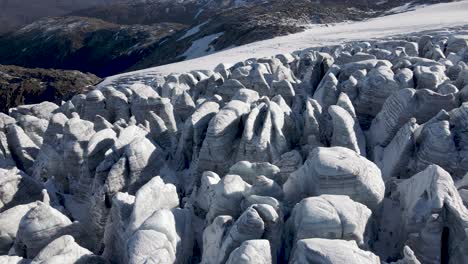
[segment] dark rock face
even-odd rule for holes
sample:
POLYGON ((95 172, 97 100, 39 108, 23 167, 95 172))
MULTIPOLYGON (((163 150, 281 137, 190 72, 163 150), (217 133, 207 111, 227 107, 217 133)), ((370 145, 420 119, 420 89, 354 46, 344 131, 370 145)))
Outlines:
POLYGON ((127 1, 125 0, 82 0, 78 1, 74 0, 68 1, 46 0, 0 0, 0 34, 15 30, 22 26, 23 26, 43 17, 64 15, 73 11, 92 7, 107 4, 127 1))
POLYGON ((304 23, 327 23, 363 19, 372 15, 364 10, 349 11, 344 4, 322 6, 302 0, 287 5, 280 1, 249 1, 244 5, 237 6, 232 3, 223 5, 211 3, 206 7, 195 1, 186 1, 179 3, 171 1, 134 2, 97 7, 73 13, 69 16, 63 17, 41 19, 18 30, 0 37, 0 63, 31 67, 70 69, 93 73, 101 77, 117 74, 121 72, 165 64, 191 58, 185 54, 194 42, 208 36, 218 34, 222 35, 210 43, 213 52, 232 47, 301 31, 304 23))
MULTIPOLYGON (((417 2, 404 0, 380 2, 365 0, 356 1, 340 0, 327 1, 307 0, 288 1, 284 0, 249 0, 245 1, 225 0, 196 0, 174 1, 161 0, 141 1, 100 0, 92 4, 88 1, 77 3, 75 8, 63 3, 63 9, 68 11, 50 11, 49 16, 64 15, 63 17, 46 18, 36 21, 39 16, 27 20, 28 25, 0 37, 0 64, 32 67, 70 69, 88 72, 104 77, 131 70, 136 70, 194 58, 213 52, 253 42, 302 31, 305 24, 330 23, 352 20, 360 20, 381 15, 389 9, 411 2, 410 6, 420 3, 431 3, 436 1, 422 0, 417 2), (208 48, 194 54, 190 49, 194 43, 208 39, 208 48)), ((3 5, 13 5, 9 2, 3 5)))
POLYGON ((185 53, 191 47, 193 42, 208 36, 220 35, 209 44, 212 51, 217 51, 254 42, 303 31, 306 24, 341 22, 347 20, 360 20, 376 15, 366 8, 351 10, 344 4, 329 4, 321 5, 305 0, 286 3, 282 1, 271 1, 267 3, 260 3, 223 10, 213 10, 203 11, 199 16, 203 16, 205 11, 207 18, 196 18, 190 27, 183 31, 172 35, 157 48, 153 50, 143 59, 133 66, 130 70, 135 70, 179 61, 192 58, 185 53))
POLYGON ((89 90, 101 80, 93 74, 87 74, 76 71, 50 70, 48 69, 29 69, 16 66, 4 65, 0 65, 0 112, 8 112, 9 109, 24 104, 37 104, 46 101, 53 102, 60 105, 62 101, 68 100, 75 95, 89 90))
POLYGON ((38 21, 10 34, 3 36, 0 40, 0 63, 16 65, 27 67, 54 68, 79 70, 85 72, 91 72, 101 77, 116 74, 125 70, 144 57, 147 51, 155 48, 160 39, 185 27, 178 24, 159 24, 152 26, 122 26, 97 19, 78 17, 60 17, 58 18, 48 18, 38 21))

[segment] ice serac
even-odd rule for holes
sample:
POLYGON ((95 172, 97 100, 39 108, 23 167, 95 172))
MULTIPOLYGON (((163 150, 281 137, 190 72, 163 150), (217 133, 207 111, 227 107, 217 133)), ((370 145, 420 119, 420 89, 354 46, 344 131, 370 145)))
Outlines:
POLYGON ((22 127, 24 131, 33 142, 39 147, 41 147, 43 140, 44 134, 48 126, 48 121, 44 119, 41 119, 31 115, 23 115, 19 117, 18 118, 17 123, 22 127))
POLYGON ((128 166, 128 182, 126 187, 129 193, 135 193, 146 183, 156 176, 159 171, 164 165, 164 157, 161 150, 146 138, 141 137, 134 140, 126 146, 124 156, 126 159, 128 166))
POLYGON ((175 252, 176 262, 179 263, 186 263, 191 260, 194 249, 194 235, 192 227, 192 216, 190 210, 186 209, 175 208, 170 210, 166 209, 162 209, 155 212, 148 218, 144 222, 138 230, 152 230, 157 231, 165 235, 171 244, 175 252))
POLYGON ((64 131, 65 125, 69 119, 67 116, 62 113, 56 113, 49 118, 48 126, 43 136, 43 143, 41 147, 40 151, 36 159, 33 167, 31 176, 37 179, 47 179, 51 177, 50 173, 51 174, 57 176, 65 174, 61 171, 61 167, 57 165, 60 164, 64 157, 63 153, 62 142, 64 131))
POLYGON ((0 262, 6 264, 30 264, 31 262, 31 260, 16 256, 13 256, 3 255, 1 256, 0 257, 0 262))
POLYGON ((437 65, 435 64, 430 66, 425 66, 419 65, 415 67, 414 72, 414 76, 416 80, 416 88, 420 89, 424 88, 432 90, 436 90, 440 85, 448 79, 445 74, 446 68, 441 65, 437 65))
POLYGON ((400 241, 411 247, 419 260, 423 263, 439 263, 442 261, 449 261, 446 263, 462 263, 466 262, 468 258, 467 251, 467 234, 463 231, 467 228, 468 222, 468 213, 449 173, 437 165, 430 165, 425 170, 402 182, 398 186, 398 193, 397 198, 400 204, 401 212, 402 236, 400 241))
POLYGON ((460 159, 458 164, 459 168, 458 175, 468 172, 468 132, 465 128, 467 127, 468 123, 468 102, 464 102, 460 107, 453 110, 449 112, 449 117, 450 117, 449 121, 451 126, 451 131, 455 139, 456 139, 455 144, 456 144, 460 159))
POLYGON ((91 136, 84 152, 84 163, 82 164, 81 173, 79 181, 79 185, 76 191, 76 196, 84 200, 90 197, 90 195, 88 191, 92 186, 93 181, 96 170, 99 165, 105 158, 107 153, 115 144, 117 140, 116 134, 114 130, 110 129, 103 129, 91 136))
POLYGON ((365 238, 366 227, 370 222, 372 212, 365 206, 352 200, 348 196, 334 195, 320 195, 322 196, 306 198, 295 206, 287 223, 287 229, 289 233, 289 243, 290 249, 296 245, 297 241, 303 239, 316 238, 351 240, 355 242, 362 247, 366 247, 368 238, 365 238))
POLYGON ((455 173, 459 171, 459 154, 455 142, 454 136, 450 130, 450 125, 449 121, 436 121, 436 122, 425 124, 422 128, 422 130, 417 140, 419 144, 416 150, 412 169, 416 172, 424 170, 429 165, 436 164, 442 167, 450 173, 455 173))
MULTIPOLYGON (((67 264, 93 262, 99 263, 97 260, 99 259, 96 255, 94 261, 93 260, 92 252, 82 247, 75 242, 73 237, 69 235, 65 235, 56 239, 51 242, 37 254, 35 258, 33 259, 33 263, 50 264, 58 264, 60 263, 67 264)), ((101 263, 105 263, 105 259, 100 259, 100 262, 101 263)))
POLYGON ((92 185, 92 195, 89 200, 87 208, 87 221, 91 227, 90 235, 95 236, 96 245, 104 233, 104 229, 110 209, 110 206, 113 196, 119 192, 126 192, 133 194, 154 177, 158 175, 161 169, 165 164, 164 154, 162 153, 161 149, 156 147, 150 140, 146 138, 147 131, 139 127, 131 125, 120 131, 119 135, 113 148, 107 152, 103 161, 97 166, 92 185))
POLYGON ((103 238, 104 251, 102 254, 103 257, 114 263, 126 263, 127 259, 126 250, 127 237, 126 230, 129 224, 131 214, 132 214, 135 197, 124 193, 117 193, 112 200, 112 206, 110 211, 108 220, 105 227, 105 232, 103 238))
POLYGON ((84 110, 82 114, 83 119, 86 120, 92 121, 95 117, 96 115, 100 115, 104 117, 105 119, 110 120, 109 116, 109 112, 106 109, 106 99, 102 92, 99 90, 93 90, 87 94, 84 103, 84 110))
POLYGON ((16 168, 12 168, 10 169, 0 169, 0 212, 4 211, 17 205, 26 204, 30 203, 35 201, 42 200, 43 196, 42 191, 44 187, 40 182, 38 182, 16 168))
POLYGON ((223 241, 219 251, 217 259, 218 263, 222 263, 226 262, 231 252, 242 244, 245 240, 258 239, 262 237, 265 228, 265 224, 260 216, 256 210, 251 207, 244 212, 234 224, 230 230, 227 236, 223 241))
POLYGON ((48 120, 49 120, 52 114, 58 109, 57 105, 51 102, 42 102, 38 104, 22 105, 15 108, 10 109, 8 114, 16 119, 22 115, 29 115, 34 116, 41 119, 48 120))
POLYGON ((409 120, 411 114, 408 114, 407 108, 409 108, 411 104, 411 100, 416 91, 412 89, 404 89, 390 96, 383 106, 381 111, 380 111, 372 122, 369 134, 369 139, 372 147, 377 145, 386 146, 392 139, 401 126, 406 122, 405 119, 409 120))
POLYGON ((408 165, 414 152, 416 146, 415 131, 419 127, 414 118, 404 125, 397 133, 389 144, 384 148, 380 157, 375 157, 376 163, 382 171, 382 175, 385 181, 393 177, 396 178, 404 178, 408 177, 408 165))
POLYGON ((210 208, 210 207, 214 200, 216 193, 216 189, 215 189, 217 185, 221 180, 219 176, 215 173, 207 171, 203 173, 201 178, 200 185, 194 189, 190 197, 191 203, 196 209, 195 211, 204 219, 206 214, 210 208))
POLYGON ((385 188, 380 170, 375 164, 351 150, 346 148, 340 147, 325 148, 319 147, 314 150, 301 168, 292 174, 283 187, 286 200, 291 203, 295 203, 306 197, 325 194, 348 195, 354 200, 365 205, 374 211, 378 209, 384 196, 385 188))
POLYGON ((175 263, 175 256, 174 249, 169 241, 165 235, 159 232, 152 230, 139 230, 129 239, 127 247, 128 253, 128 259, 125 263, 133 264, 156 263, 175 263))
POLYGON ((353 118, 349 112, 341 107, 336 105, 333 105, 328 108, 329 113, 332 118, 333 126, 333 133, 331 139, 331 146, 339 146, 348 148, 356 152, 361 155, 366 156, 366 152, 365 137, 360 127, 359 123, 353 118))
POLYGON ((313 99, 317 101, 322 107, 322 108, 326 109, 331 105, 335 104, 337 102, 339 94, 338 85, 338 80, 334 74, 330 72, 323 78, 313 96, 313 99))
POLYGON ((8 145, 10 147, 11 153, 13 157, 17 162, 18 168, 24 171, 29 174, 31 174, 33 165, 36 158, 38 154, 40 149, 29 137, 21 127, 15 124, 11 124, 6 127, 6 133, 8 145))
POLYGON ((242 264, 268 264, 272 263, 272 260, 270 252, 270 245, 268 240, 257 239, 259 240, 248 240, 242 243, 240 247, 236 248, 230 255, 229 260, 225 263, 229 264, 233 264, 237 263, 242 264))
POLYGON ((63 159, 64 165, 67 168, 64 175, 57 175, 57 177, 62 177, 59 181, 64 184, 59 187, 63 192, 70 193, 76 192, 78 187, 81 174, 81 168, 85 161, 84 154, 90 139, 95 132, 93 123, 76 117, 68 120, 65 125, 63 135, 63 151, 64 155, 63 159))
POLYGON ((279 174, 276 178, 278 183, 282 185, 285 181, 286 182, 289 177, 291 173, 295 171, 301 167, 303 163, 303 159, 299 151, 295 150, 282 154, 280 158, 274 165, 276 165, 280 170, 279 174))
POLYGON ((224 106, 210 121, 203 144, 200 151, 197 170, 200 174, 205 171, 213 171, 220 174, 225 174, 230 166, 234 163, 236 146, 236 143, 241 126, 241 118, 250 112, 250 105, 244 102, 236 100, 233 100, 224 106))
POLYGON ((194 112, 185 122, 182 127, 181 135, 179 139, 175 156, 178 167, 185 166, 191 166, 191 163, 198 161, 200 151, 206 135, 206 131, 211 120, 219 111, 220 106, 217 102, 211 101, 207 101, 198 106, 194 112))
POLYGON ((218 216, 223 215, 228 215, 232 216, 236 218, 241 214, 241 208, 238 206, 244 197, 243 195, 250 187, 250 185, 244 181, 243 181, 241 177, 237 175, 225 175, 220 182, 215 185, 214 190, 214 195, 210 207, 206 216, 206 220, 210 223, 218 216))
MULTIPOLYGON (((468 169, 468 54, 467 25, 454 28, 366 41, 354 41, 261 58, 252 58, 233 64, 221 64, 214 71, 203 70, 159 76, 150 70, 113 77, 86 94, 77 95, 58 106, 52 103, 18 106, 0 117, 0 263, 116 263, 200 263, 204 264, 237 263, 277 264, 282 263, 389 263, 396 264, 445 263, 449 264, 468 263, 468 169)), ((386 7, 393 3, 379 3, 386 7)))
POLYGON ((280 169, 276 166, 267 162, 251 162, 246 160, 244 161, 240 161, 229 168, 229 174, 237 175, 241 176, 244 181, 250 184, 252 184, 256 181, 256 177, 261 175, 266 177, 270 179, 276 179, 279 172, 280 174, 280 169))
POLYGON ((29 212, 29 210, 35 206, 35 203, 31 203, 29 204, 19 205, 9 209, 0 213, 0 254, 7 255, 9 251, 13 245, 19 228, 20 222, 24 215, 29 212))
POLYGON ((296 264, 309 263, 318 263, 322 264, 329 263, 339 263, 362 264, 381 264, 379 257, 371 252, 362 250, 358 247, 355 241, 333 240, 317 238, 312 239, 305 239, 297 241, 296 249, 290 263, 296 264))
POLYGON ((422 124, 428 121, 442 110, 449 111, 458 107, 458 100, 454 94, 443 95, 426 89, 419 90, 409 89, 403 89, 391 95, 373 121, 369 133, 369 140, 372 147, 379 145, 383 147, 387 146, 401 127, 412 118, 415 118, 418 123, 422 124))
POLYGON ((287 138, 287 134, 290 129, 285 121, 285 114, 278 104, 268 99, 265 99, 256 107, 252 109, 247 118, 244 125, 244 130, 238 147, 236 161, 247 160, 254 162, 273 162, 279 159, 281 155, 289 150, 289 143, 287 138))
POLYGON ((244 193, 244 197, 247 197, 252 195, 268 197, 272 197, 278 200, 283 200, 283 192, 281 187, 273 180, 262 175, 256 177, 256 180, 251 187, 251 188, 244 193))
POLYGON ((302 128, 302 132, 299 143, 301 144, 302 148, 302 152, 307 153, 314 148, 318 146, 322 146, 322 137, 321 132, 325 131, 323 122, 322 113, 322 107, 316 100, 307 98, 304 103, 303 109, 297 110, 295 111, 302 112, 301 119, 297 121, 298 126, 302 128))
POLYGON ((57 210, 48 205, 41 202, 37 202, 36 206, 30 209, 23 217, 20 222, 14 245, 15 252, 22 257, 33 258, 46 246, 55 239, 67 234, 73 234, 75 229, 71 221, 64 215, 57 210))
POLYGON ((203 234, 203 241, 204 247, 202 259, 202 263, 225 263, 234 250, 247 241, 259 239, 265 239, 268 243, 268 253, 262 253, 265 258, 271 259, 272 263, 276 263, 280 255, 281 247, 281 237, 283 225, 282 218, 277 213, 273 207, 265 204, 256 204, 249 207, 235 220, 229 216, 219 216, 215 218, 211 224, 206 227, 203 234))
POLYGON ((128 228, 129 232, 133 232, 139 228, 143 222, 155 212, 161 209, 171 209, 179 206, 179 200, 175 186, 171 184, 165 184, 160 177, 155 177, 140 188, 136 194, 132 215, 131 214, 128 228))
POLYGON ((224 101, 230 101, 241 89, 245 89, 245 87, 242 83, 235 79, 228 79, 220 86, 218 88, 216 92, 222 97, 224 101))
POLYGON ((382 108, 383 104, 389 96, 400 89, 400 87, 394 78, 394 74, 390 67, 383 65, 370 70, 362 82, 358 83, 358 95, 354 102, 356 113, 361 117, 360 121, 365 125, 367 118, 374 118, 382 108))
POLYGON ((327 73, 329 69, 333 64, 334 60, 330 54, 313 51, 305 51, 300 54, 299 66, 298 64, 297 69, 297 77, 302 81, 301 85, 304 90, 306 94, 311 96, 315 93, 318 88, 319 84, 323 78, 327 73))
POLYGON ((128 97, 122 92, 118 90, 111 86, 106 86, 101 90, 106 99, 105 102, 108 115, 106 118, 106 120, 112 123, 116 122, 118 120, 123 120, 127 121, 130 117, 130 109, 128 101, 128 97))
POLYGON ((203 233, 203 244, 202 263, 207 264, 213 264, 218 263, 218 254, 222 245, 223 239, 225 235, 233 225, 234 219, 230 216, 219 216, 214 219, 212 223, 206 227, 203 233))
POLYGON ((163 119, 153 112, 150 112, 148 118, 148 123, 150 130, 150 134, 152 139, 167 152, 172 152, 176 144, 176 140, 174 131, 170 131, 165 124, 163 119))

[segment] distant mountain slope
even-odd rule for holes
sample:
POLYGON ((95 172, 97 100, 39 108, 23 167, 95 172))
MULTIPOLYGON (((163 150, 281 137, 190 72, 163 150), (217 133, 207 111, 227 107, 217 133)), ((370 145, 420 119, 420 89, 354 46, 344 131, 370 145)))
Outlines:
POLYGON ((414 32, 420 32, 428 30, 437 31, 449 27, 463 28, 468 36, 468 17, 465 12, 468 8, 468 0, 457 2, 430 6, 410 12, 375 18, 357 22, 343 23, 327 27, 321 25, 307 29, 303 32, 252 43, 199 58, 121 74, 108 77, 98 85, 103 87, 110 84, 124 85, 139 82, 151 84, 155 80, 172 73, 179 74, 196 70, 213 70, 219 63, 224 63, 228 66, 243 60, 256 57, 268 57, 313 47, 338 45, 348 41, 357 41, 394 36, 400 34, 408 34, 414 32))
POLYGON ((203 56, 217 51, 275 37, 303 31, 309 24, 323 24, 339 22, 350 20, 362 20, 376 15, 367 8, 351 8, 344 4, 314 4, 306 0, 299 0, 286 4, 282 1, 275 1, 265 4, 260 4, 252 6, 243 6, 219 12, 215 15, 211 15, 209 19, 194 25, 184 31, 175 34, 171 36, 147 56, 131 68, 132 70, 145 68, 203 56))
POLYGON ((287 0, 176 0, 133 0, 104 5, 97 6, 76 11, 71 13, 70 15, 82 16, 98 18, 115 23, 122 24, 151 24, 163 22, 173 22, 187 24, 192 24, 204 21, 209 18, 214 14, 229 11, 234 8, 240 8, 262 6, 276 12, 278 7, 287 8, 293 6, 302 9, 307 9, 318 6, 325 7, 347 7, 374 12, 378 15, 390 9, 403 6, 410 7, 414 5, 427 4, 431 4, 443 2, 451 2, 454 0, 344 0, 297 0, 293 1, 287 0))
POLYGON ((101 80, 96 76, 91 74, 86 74, 76 71, 49 70, 43 69, 29 69, 16 66, 4 65, 0 65, 0 112, 7 112, 9 108, 15 107, 19 105, 40 103, 44 101, 50 101, 60 105, 63 100, 69 100, 74 95, 85 92, 101 80))
POLYGON ((22 26, 33 22, 38 19, 49 16, 57 16, 66 14, 76 10, 88 8, 93 6, 106 5, 112 4, 118 2, 128 1, 126 0, 0 0, 0 34, 10 31, 22 26))
POLYGON ((123 26, 92 18, 72 17, 60 17, 56 18, 46 18, 24 27, 20 30, 0 38, 0 63, 17 65, 25 67, 72 69, 88 72, 92 72, 99 76, 106 76, 122 72, 140 60, 148 49, 154 49, 160 39, 171 34, 175 31, 185 27, 181 25, 165 23, 150 26, 144 25, 123 26))
POLYGON ((13 32, 0 36, 0 64, 9 64, 30 67, 73 69, 93 73, 102 77, 124 72, 186 60, 246 44, 302 31, 312 24, 324 24, 348 21, 357 21, 407 10, 416 5, 433 3, 440 1, 424 0, 413 1, 405 0, 380 1, 360 0, 355 1, 345 0, 189 0, 170 1, 166 0, 103 0, 95 1, 87 0, 73 5, 73 1, 61 4, 54 3, 50 6, 51 12, 58 6, 65 10, 93 5, 93 7, 76 11, 62 17, 44 18, 13 32))
MULTIPOLYGON (((122 4, 116 5, 105 14, 126 14, 115 18, 94 14, 98 18, 71 16, 41 19, 15 32, 0 37, 0 63, 31 67, 73 69, 93 73, 102 77, 119 73, 128 70, 143 68, 201 56, 216 51, 281 35, 303 31, 303 24, 339 22, 346 20, 358 20, 369 17, 374 14, 358 9, 349 10, 345 5, 325 5, 309 4, 309 0, 300 0, 286 5, 280 1, 265 4, 261 1, 256 1, 254 5, 247 4, 226 10, 213 7, 206 18, 196 17, 195 11, 199 4, 191 1, 185 3, 152 1, 147 3, 122 4), (190 29, 182 31, 190 25, 190 29), (218 34, 220 38, 212 38, 218 34), (126 16, 129 21, 123 21, 126 16)), ((214 4, 208 2, 205 9, 214 4)), ((105 10, 104 7, 91 10, 105 10)))

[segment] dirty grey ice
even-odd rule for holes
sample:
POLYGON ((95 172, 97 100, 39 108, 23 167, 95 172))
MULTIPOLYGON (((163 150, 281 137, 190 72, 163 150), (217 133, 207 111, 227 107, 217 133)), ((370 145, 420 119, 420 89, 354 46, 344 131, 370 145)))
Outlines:
POLYGON ((222 64, 211 71, 194 71, 183 74, 165 76, 164 80, 133 83, 118 82, 75 97, 59 106, 49 102, 20 106, 0 115, 0 252, 0 263, 15 264, 38 263, 132 263, 274 264, 333 263, 366 264, 468 263, 468 139, 468 28, 459 28, 405 35, 367 42, 363 41, 310 49, 268 58, 253 58, 230 66, 222 64))

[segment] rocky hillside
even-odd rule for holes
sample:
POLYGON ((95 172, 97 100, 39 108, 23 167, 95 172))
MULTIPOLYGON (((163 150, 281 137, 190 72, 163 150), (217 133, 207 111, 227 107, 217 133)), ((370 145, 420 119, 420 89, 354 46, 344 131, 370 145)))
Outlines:
POLYGON ((160 80, 146 83, 114 83, 74 97, 60 106, 49 103, 12 108, 8 115, 0 115, 0 263, 133 263, 229 263, 269 264, 284 263, 375 264, 468 263, 468 171, 468 26, 455 28, 308 49, 266 58, 254 58, 229 66, 222 64, 215 69, 166 76, 160 80))
POLYGON ((53 102, 60 105, 62 101, 71 99, 74 95, 91 90, 100 80, 97 76, 90 74, 86 74, 76 71, 50 70, 44 69, 30 69, 14 66, 0 65, 0 112, 7 113, 9 109, 20 105, 29 104, 37 104, 46 101, 53 102))
MULTIPOLYGON (((304 30, 305 26, 318 23, 322 24, 354 20, 360 20, 385 14, 389 10, 407 3, 419 4, 408 1, 357 1, 335 0, 331 1, 299 0, 294 1, 274 0, 229 1, 223 0, 173 1, 150 0, 152 1, 111 1, 106 4, 73 12, 65 17, 46 18, 35 22, 15 31, 0 37, 0 63, 31 67, 71 69, 89 72, 103 77, 130 70, 140 69, 198 57, 217 51, 257 41, 297 32, 304 30)), ((420 1, 428 4, 436 1, 420 1)))
POLYGON ((171 36, 147 56, 131 68, 133 70, 151 67, 202 56, 217 51, 258 41, 302 31, 307 25, 340 22, 350 20, 359 20, 371 17, 375 14, 366 9, 349 9, 344 5, 330 5, 306 4, 302 1, 296 1, 286 4, 280 0, 276 2, 235 8, 220 12, 206 20, 203 20, 187 29, 171 36))
POLYGON ((0 37, 0 62, 4 64, 10 64, 28 67, 71 69, 87 72, 91 72, 99 76, 106 76, 122 72, 144 58, 148 51, 156 48, 161 39, 185 27, 179 24, 162 23, 154 25, 140 25, 124 26, 115 24, 98 19, 69 16, 43 19, 33 23, 13 33, 0 37))
POLYGON ((64 15, 74 11, 88 8, 103 5, 109 5, 114 3, 128 1, 126 0, 69 0, 65 1, 61 0, 0 0, 0 34, 15 30, 23 26, 45 17, 64 15))

